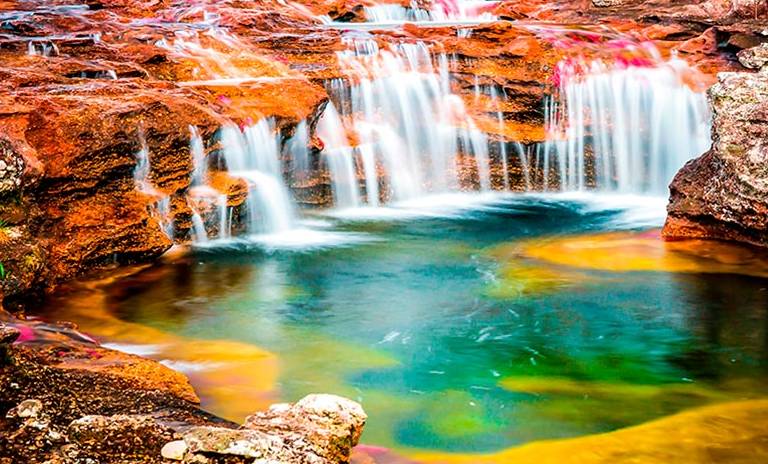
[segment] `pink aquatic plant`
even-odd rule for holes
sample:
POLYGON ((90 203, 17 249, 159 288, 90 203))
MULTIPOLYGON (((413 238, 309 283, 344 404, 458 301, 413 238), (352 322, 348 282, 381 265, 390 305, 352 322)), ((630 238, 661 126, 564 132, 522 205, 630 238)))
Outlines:
POLYGON ((24 325, 13 325, 20 332, 20 336, 16 339, 15 343, 21 343, 28 342, 36 340, 36 335, 35 330, 28 326, 24 325))

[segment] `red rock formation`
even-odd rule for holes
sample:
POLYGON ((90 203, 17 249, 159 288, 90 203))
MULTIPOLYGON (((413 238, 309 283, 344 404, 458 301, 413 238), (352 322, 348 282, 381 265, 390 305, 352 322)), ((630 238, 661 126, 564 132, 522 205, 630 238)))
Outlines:
POLYGON ((760 246, 768 246, 768 148, 764 145, 768 132, 768 76, 761 73, 725 73, 720 76, 719 82, 710 89, 709 94, 714 113, 713 130, 713 146, 709 152, 687 164, 677 175, 670 186, 671 194, 667 221, 663 231, 664 236, 671 239, 686 237, 708 238, 740 241, 760 246))

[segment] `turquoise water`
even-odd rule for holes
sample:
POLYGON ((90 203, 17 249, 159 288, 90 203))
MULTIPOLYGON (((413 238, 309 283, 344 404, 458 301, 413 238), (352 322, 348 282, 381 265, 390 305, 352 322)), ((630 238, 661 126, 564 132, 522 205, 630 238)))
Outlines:
MULTIPOLYGON (((459 451, 491 451, 538 439, 575 436, 617 429, 702 404, 763 395, 768 363, 768 279, 719 273, 616 272, 570 268, 525 257, 499 258, 495 247, 545 238, 627 229, 643 230, 659 218, 579 199, 511 195, 471 209, 442 210, 418 217, 321 216, 313 218, 313 228, 333 238, 335 246, 273 250, 243 242, 196 251, 191 255, 118 282, 107 289, 109 309, 120 318, 196 339, 229 339, 256 345, 277 354, 279 368, 275 396, 290 401, 312 392, 338 393, 360 401, 370 416, 363 442, 381 446, 459 451), (511 264, 520 271, 505 279, 502 267, 511 264)), ((204 405, 216 411, 216 399, 203 397, 204 405)))

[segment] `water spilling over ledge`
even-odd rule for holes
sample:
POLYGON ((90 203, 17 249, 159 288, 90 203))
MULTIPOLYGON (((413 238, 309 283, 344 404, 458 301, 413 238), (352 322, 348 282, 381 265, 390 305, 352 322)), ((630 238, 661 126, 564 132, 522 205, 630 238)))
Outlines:
POLYGON ((345 21, 334 21, 328 16, 320 16, 319 20, 327 26, 350 29, 366 29, 396 27, 402 27, 405 23, 420 24, 431 26, 471 26, 494 21, 498 19, 491 11, 500 2, 494 1, 470 0, 443 0, 432 2, 427 9, 414 0, 407 7, 399 3, 377 3, 364 7, 364 23, 353 23, 345 21))
MULTIPOLYGON (((87 334, 29 319, 22 342, 43 351, 48 366, 108 366, 109 349, 90 349, 96 341, 154 358, 190 392, 182 371, 214 414, 237 420, 275 401, 295 401, 307 392, 328 391, 357 399, 372 415, 355 462, 489 462, 652 457, 671 450, 684 458, 765 455, 765 402, 712 406, 688 416, 683 410, 736 399, 765 397, 765 257, 757 250, 704 241, 662 242, 657 229, 665 219, 667 181, 677 167, 707 147, 708 115, 702 92, 717 71, 733 69, 736 50, 765 36, 755 19, 711 18, 713 2, 603 2, 387 0, 90 1, 76 8, 52 6, 40 0, 0 1, 0 296, 5 306, 28 311, 44 303, 43 319, 76 321, 87 334), (69 287, 46 303, 40 297, 63 281, 105 270, 108 279, 69 287), (514 448, 527 442, 604 433, 595 437, 514 448), (75 336, 87 349, 73 351, 51 344, 75 336), (630 430, 631 435, 613 432, 670 415, 676 417, 630 430)), ((733 195, 743 185, 760 187, 763 146, 743 139, 764 132, 762 105, 749 98, 763 78, 755 74, 725 81, 716 90, 715 146, 672 184, 676 207, 690 207, 688 192, 705 190, 706 205, 755 229, 765 215, 758 197, 733 195)), ((55 431, 99 423, 125 425, 124 419, 81 420, 81 415, 149 412, 83 382, 73 386, 57 379, 38 388, 0 389, 6 409, 51 387, 59 390, 45 411, 60 415, 55 431)), ((27 455, 84 452, 82 444, 63 440, 38 451, 14 434, 11 462, 43 461, 27 455)), ((200 434, 180 440, 141 441, 150 456, 194 460, 183 448, 201 445, 200 434)), ((26 405, 12 411, 2 429, 29 432, 26 405)), ((236 439, 229 452, 243 452, 242 429, 215 435, 236 439)), ((759 69, 763 49, 739 57, 759 69)), ((129 386, 144 385, 146 371, 138 369, 129 386)), ((132 373, 138 364, 122 364, 114 374, 132 373)), ((1 329, 0 355, 8 352, 7 333, 1 329)), ((92 445, 112 447, 117 440, 96 440, 92 445)), ((138 452, 130 432, 127 452, 138 452)))
POLYGON ((559 80, 557 94, 546 101, 547 141, 541 151, 545 179, 549 178, 549 170, 555 170, 560 180, 560 189, 565 191, 592 188, 609 192, 666 194, 667 186, 676 172, 689 160, 706 151, 710 143, 710 117, 704 93, 690 88, 687 80, 693 72, 684 61, 675 58, 667 62, 654 62, 649 65, 618 65, 601 61, 560 63, 556 72, 559 80))
POLYGON ((473 159, 480 191, 490 189, 487 139, 467 113, 462 99, 452 93, 447 56, 443 54, 433 55, 424 43, 401 43, 384 50, 379 49, 375 41, 353 38, 347 41, 348 51, 339 53, 338 58, 348 77, 330 82, 329 92, 341 110, 341 119, 332 105, 321 120, 321 139, 324 135, 333 143, 325 146, 339 206, 355 207, 360 205, 357 178, 353 161, 353 151, 364 174, 368 206, 377 206, 382 199, 397 201, 409 200, 430 193, 441 193, 460 190, 459 156, 465 154, 473 159), (340 119, 349 120, 354 134, 347 134, 340 119), (355 147, 346 147, 351 137, 358 143, 355 147), (385 178, 388 189, 379 192, 385 178), (332 137, 331 131, 341 135, 332 137))

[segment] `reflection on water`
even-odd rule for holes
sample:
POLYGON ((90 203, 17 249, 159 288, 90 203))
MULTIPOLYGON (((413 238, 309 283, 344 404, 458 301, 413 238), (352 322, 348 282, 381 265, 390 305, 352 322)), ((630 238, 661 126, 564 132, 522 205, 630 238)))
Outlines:
POLYGON ((237 420, 269 400, 293 400, 311 392, 333 392, 361 401, 370 416, 363 442, 395 449, 497 453, 506 448, 536 440, 579 436, 616 430, 698 406, 764 396, 768 351, 768 269, 765 256, 748 249, 712 244, 662 243, 655 232, 618 232, 607 234, 626 213, 614 208, 596 208, 556 198, 523 196, 504 199, 479 209, 443 217, 334 219, 334 229, 375 238, 351 247, 300 252, 259 252, 252 249, 199 250, 195 255, 155 267, 107 286, 97 299, 89 291, 63 295, 51 305, 58 318, 72 318, 93 335, 107 341, 161 346, 152 356, 187 370, 208 409, 237 420))

